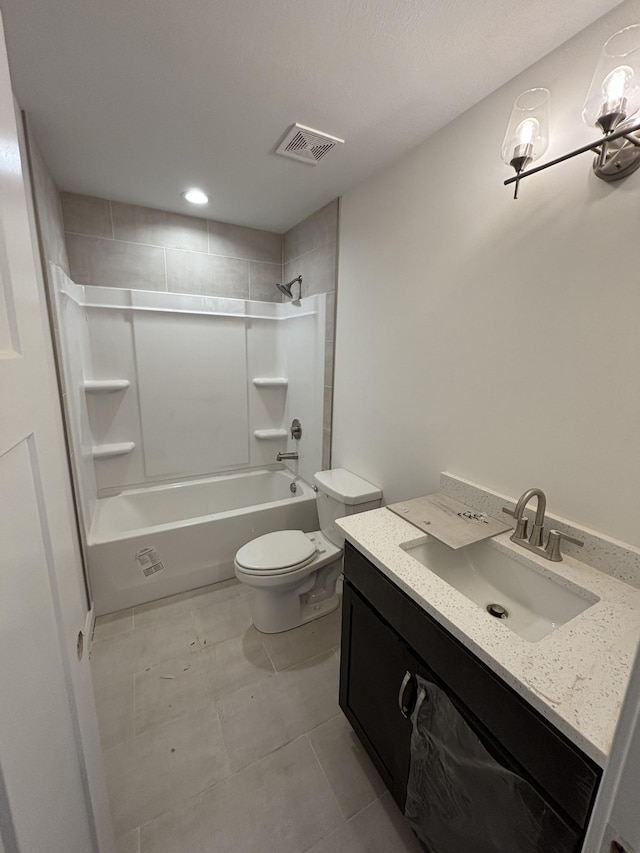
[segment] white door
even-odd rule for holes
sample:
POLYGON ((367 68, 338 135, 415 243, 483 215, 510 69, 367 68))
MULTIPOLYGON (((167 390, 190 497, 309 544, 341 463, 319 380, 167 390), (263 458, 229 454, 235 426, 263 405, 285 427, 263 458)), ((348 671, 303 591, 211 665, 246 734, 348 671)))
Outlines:
POLYGON ((86 603, 82 585, 62 430, 40 270, 30 227, 32 214, 24 182, 25 165, 21 162, 18 132, 2 30, 0 20, 0 851, 15 853, 112 853, 113 848, 86 648, 79 661, 75 646, 85 628, 86 603))
POLYGON ((627 853, 640 853, 640 648, 637 653, 613 742, 612 748, 602 781, 583 849, 585 853, 610 853, 620 851, 627 853))

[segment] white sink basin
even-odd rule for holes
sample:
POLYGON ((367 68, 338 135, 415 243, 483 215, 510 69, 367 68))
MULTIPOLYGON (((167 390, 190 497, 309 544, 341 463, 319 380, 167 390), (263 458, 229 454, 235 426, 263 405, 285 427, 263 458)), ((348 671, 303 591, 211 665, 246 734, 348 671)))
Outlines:
POLYGON ((415 545, 409 543, 401 546, 411 556, 478 605, 486 612, 487 619, 501 622, 527 641, 536 642, 599 601, 598 597, 572 584, 558 582, 500 551, 487 542, 481 542, 456 550, 452 549, 432 538, 415 545), (487 609, 491 605, 498 605, 509 614, 504 618, 493 617, 487 609))

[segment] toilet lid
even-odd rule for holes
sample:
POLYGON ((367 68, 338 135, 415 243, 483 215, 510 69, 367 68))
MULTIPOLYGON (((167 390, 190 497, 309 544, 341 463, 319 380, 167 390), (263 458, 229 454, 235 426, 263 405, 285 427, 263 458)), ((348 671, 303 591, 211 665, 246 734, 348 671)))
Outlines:
POLYGON ((309 561, 314 555, 317 549, 315 544, 301 530, 286 530, 271 533, 258 537, 239 549, 236 555, 236 561, 240 567, 252 570, 272 571, 280 569, 292 568, 309 561))

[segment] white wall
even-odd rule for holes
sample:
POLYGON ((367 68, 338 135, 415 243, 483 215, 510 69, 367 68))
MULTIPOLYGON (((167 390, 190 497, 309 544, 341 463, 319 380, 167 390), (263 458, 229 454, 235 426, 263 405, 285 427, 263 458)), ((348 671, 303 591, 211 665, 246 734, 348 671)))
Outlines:
POLYGON ((614 537, 640 545, 636 500, 640 478, 638 366, 640 362, 640 172, 618 185, 608 185, 591 174, 591 154, 582 156, 523 182, 518 202, 501 183, 511 172, 500 160, 501 141, 515 96, 533 86, 547 86, 552 92, 552 134, 548 160, 596 137, 581 121, 582 104, 603 41, 620 27, 640 21, 640 2, 627 2, 435 135, 407 156, 344 196, 341 206, 334 419, 334 466, 343 466, 382 486, 387 502, 435 491, 440 471, 447 470, 515 497, 534 484, 546 490, 551 511, 614 537))

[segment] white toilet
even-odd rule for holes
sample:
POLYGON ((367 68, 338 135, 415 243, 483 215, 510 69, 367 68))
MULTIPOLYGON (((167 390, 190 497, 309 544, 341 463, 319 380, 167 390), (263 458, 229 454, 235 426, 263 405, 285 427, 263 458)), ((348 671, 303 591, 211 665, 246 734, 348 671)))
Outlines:
POLYGON ((234 560, 235 573, 238 580, 253 588, 251 607, 254 626, 263 633, 276 633, 286 631, 327 614, 339 605, 339 597, 336 593, 336 582, 342 570, 342 552, 344 544, 344 535, 335 523, 336 519, 355 513, 367 511, 381 506, 382 491, 377 487, 344 469, 333 469, 314 474, 317 507, 321 530, 311 533, 294 530, 279 531, 260 536, 239 549, 234 560))

